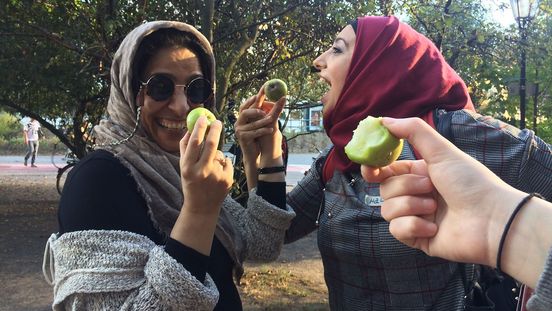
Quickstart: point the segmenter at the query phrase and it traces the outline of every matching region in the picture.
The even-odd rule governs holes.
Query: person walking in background
[[[38,150],[39,144],[39,134],[41,126],[39,122],[35,118],[31,118],[29,122],[25,124],[23,130],[25,143],[27,146],[27,152],[24,159],[24,165],[27,166],[29,157],[31,157],[31,167],[36,167],[35,162]]]

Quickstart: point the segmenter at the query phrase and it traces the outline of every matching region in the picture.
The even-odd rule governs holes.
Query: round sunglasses
[[[184,86],[184,91],[189,102],[196,104],[203,104],[212,96],[213,92],[211,84],[207,79],[200,77],[195,78],[185,85],[180,85],[176,84],[171,77],[165,74],[155,74],[149,78],[146,82],[141,82],[142,86],[146,88],[146,94],[157,101],[166,101],[173,95],[176,87],[179,86]]]

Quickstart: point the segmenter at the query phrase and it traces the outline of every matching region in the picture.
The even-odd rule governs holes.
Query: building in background
[[[295,109],[290,112],[290,109],[285,109],[281,116],[282,123],[289,114],[289,118],[285,127],[284,132],[296,134],[300,133],[311,132],[318,132],[323,131],[323,120],[322,105],[318,106],[310,107],[302,109]]]

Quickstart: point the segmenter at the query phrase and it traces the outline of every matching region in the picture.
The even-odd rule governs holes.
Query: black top
[[[146,236],[159,245],[165,245],[165,251],[200,281],[204,283],[206,272],[211,276],[218,289],[220,296],[215,310],[242,310],[238,291],[232,279],[233,265],[231,257],[218,239],[214,237],[210,256],[206,256],[169,237],[165,239],[162,233],[156,230],[148,214],[148,209],[144,198],[140,195],[136,182],[132,177],[129,170],[110,152],[103,150],[99,150],[91,153],[77,164],[69,173],[60,199],[58,217],[60,234],[67,232],[86,230],[120,230],[132,232]],[[258,194],[268,201],[281,208],[285,208],[285,182],[278,183],[258,182]]]

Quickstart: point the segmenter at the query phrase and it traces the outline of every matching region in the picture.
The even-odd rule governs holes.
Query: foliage
[[[14,71],[19,73],[0,87],[0,104],[9,107],[22,114],[36,118],[79,156],[86,153],[86,137],[91,124],[96,124],[103,115],[108,100],[111,58],[125,34],[144,20],[166,19],[188,22],[202,31],[213,44],[218,65],[216,98],[218,114],[225,120],[227,100],[239,101],[256,90],[269,75],[283,70],[300,73],[314,56],[321,42],[328,43],[337,30],[356,13],[372,7],[345,1],[340,2],[307,0],[279,1],[178,1],[103,1],[99,0],[81,1],[50,0],[36,1],[11,0],[1,4],[0,35],[4,49],[0,55],[0,69],[5,76],[12,76]],[[47,120],[61,120],[57,125]],[[299,86],[303,79],[297,79]]]
[[[22,136],[22,126],[19,122],[18,118],[8,112],[0,111],[0,138],[5,139],[15,136]]]
[[[516,24],[507,29],[489,18],[488,1],[472,0],[440,0],[424,1],[403,0],[394,2],[395,10],[401,12],[412,27],[428,36],[440,48],[448,63],[456,70],[466,83],[475,106],[480,112],[519,126],[519,97],[514,92],[519,84],[520,69],[519,62],[520,48],[524,47],[527,52],[527,85],[539,83],[539,93],[536,99],[540,105],[537,112],[538,125],[533,127],[534,98],[528,96],[526,113],[527,127],[537,131],[543,138],[551,140],[546,131],[540,131],[540,127],[547,128],[552,107],[550,100],[550,91],[552,75],[551,43],[549,39],[551,30],[550,0],[541,1],[541,13],[529,26],[528,41],[521,42]],[[509,5],[502,4],[499,9],[503,10],[505,14],[512,14]]]
[[[287,81],[290,91],[289,108],[296,109],[316,105],[325,88],[310,71],[312,60],[330,45],[336,33],[354,17],[367,14],[395,14],[434,41],[451,65],[466,81],[475,104],[480,111],[513,123],[519,119],[519,96],[513,96],[507,86],[519,78],[519,35],[516,28],[504,29],[489,18],[488,1],[474,0],[384,0],[358,1],[302,0],[179,1],[137,0],[112,1],[100,0],[47,0],[35,1],[11,0],[0,3],[0,73],[7,78],[0,86],[0,104],[20,114],[34,117],[80,157],[86,153],[87,136],[93,124],[103,117],[109,94],[110,68],[112,56],[125,34],[145,20],[163,19],[184,21],[196,26],[213,44],[217,64],[216,93],[217,115],[226,122],[228,134],[232,133],[233,116],[242,100],[255,93],[268,78],[278,77]],[[552,107],[550,93],[552,82],[550,27],[551,0],[542,0],[541,13],[531,24],[528,42],[524,45],[527,50],[527,80],[539,83],[537,119],[539,127],[547,128]],[[533,126],[533,104],[527,110],[528,126]]]

